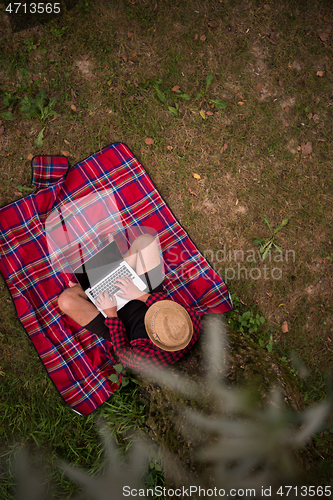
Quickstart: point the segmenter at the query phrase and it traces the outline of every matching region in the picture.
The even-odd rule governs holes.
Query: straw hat
[[[160,348],[167,351],[177,351],[185,348],[191,340],[193,332],[193,325],[190,317],[188,313],[181,305],[170,300],[163,300],[155,303],[149,308],[145,315],[145,325],[147,333],[152,342]]]

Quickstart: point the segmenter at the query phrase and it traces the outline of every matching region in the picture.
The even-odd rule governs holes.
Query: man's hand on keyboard
[[[133,300],[145,294],[145,292],[141,291],[133,282],[131,278],[127,277],[120,277],[122,278],[117,278],[114,283],[121,289],[121,292],[117,292],[118,296],[128,300]]]
[[[114,295],[109,294],[109,293],[110,292],[106,291],[100,293],[96,300],[96,304],[99,308],[103,310],[108,317],[117,317],[117,304]]]

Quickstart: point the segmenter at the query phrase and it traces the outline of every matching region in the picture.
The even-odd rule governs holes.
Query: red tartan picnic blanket
[[[232,304],[227,288],[222,279],[210,266],[187,235],[161,197],[144,169],[125,144],[117,143],[105,148],[69,169],[66,157],[39,156],[33,159],[33,183],[38,189],[33,193],[0,209],[0,270],[12,295],[18,316],[51,378],[63,399],[72,409],[87,416],[111,396],[118,386],[109,380],[115,361],[109,353],[110,343],[85,330],[60,311],[57,302],[59,295],[68,285],[68,271],[54,265],[46,235],[45,224],[51,214],[92,194],[110,192],[117,206],[117,222],[124,229],[142,225],[153,228],[158,234],[164,261],[165,273],[164,288],[169,297],[181,304],[188,304],[201,313],[217,312],[224,313],[231,310]],[[93,243],[86,251],[91,252],[96,250]],[[97,211],[90,212],[90,221]]]

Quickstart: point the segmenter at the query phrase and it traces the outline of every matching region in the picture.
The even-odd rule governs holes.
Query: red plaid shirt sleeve
[[[191,341],[184,349],[177,351],[165,351],[156,346],[150,339],[137,339],[129,342],[123,323],[119,318],[106,318],[105,323],[108,327],[110,331],[111,342],[120,362],[125,366],[139,372],[148,371],[152,368],[164,368],[180,359],[189,352],[197,341],[201,332],[201,315],[195,311],[189,306],[183,305],[191,317],[193,325],[193,335]],[[149,307],[156,302],[160,300],[170,300],[165,293],[159,292],[151,295],[147,300],[146,305]]]

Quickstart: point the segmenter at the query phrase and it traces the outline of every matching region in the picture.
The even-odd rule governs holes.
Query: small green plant
[[[34,188],[29,187],[20,185],[16,186],[16,187],[19,192],[29,194],[34,191]]]
[[[47,121],[53,116],[57,114],[53,109],[57,101],[57,97],[53,97],[49,100],[44,89],[41,89],[36,98],[32,98],[26,95],[20,102],[20,110],[23,116],[27,117],[29,119],[38,118],[43,127],[39,133],[37,139],[34,141],[37,147],[42,147],[44,134],[44,129],[45,131]]]
[[[270,250],[273,245],[278,251],[282,252],[281,246],[280,248],[275,241],[275,234],[283,228],[288,223],[289,219],[284,219],[280,225],[273,231],[271,228],[269,221],[266,216],[261,216],[271,232],[271,236],[270,237],[266,239],[262,238],[256,238],[253,242],[254,245],[259,246],[260,244],[260,252],[262,255],[263,260],[265,260],[269,254]]]
[[[137,380],[132,377],[131,376],[129,372],[125,369],[124,368],[122,364],[116,364],[112,367],[116,370],[117,373],[111,374],[109,378],[110,381],[114,383],[118,383],[120,374],[122,374],[121,381],[121,386],[124,387],[128,385],[131,379],[134,383],[138,383]]]
[[[36,46],[32,38],[30,38],[25,40],[24,41],[24,42],[27,47],[28,54],[29,53],[33,52],[31,51],[37,49],[37,44]]]
[[[13,120],[14,116],[11,110],[13,106],[17,100],[17,97],[13,94],[9,92],[5,92],[3,98],[3,104],[4,108],[11,108],[7,110],[9,111],[4,111],[0,113],[0,117],[5,120]]]
[[[333,252],[331,252],[330,255],[327,256],[327,259],[331,262],[333,262]]]
[[[212,82],[214,78],[212,73],[211,72],[207,75],[206,80],[206,88],[205,90],[201,89],[200,90],[197,94],[197,98],[199,99],[203,98]],[[213,104],[216,109],[224,109],[228,106],[227,105],[223,100],[215,100],[208,98],[208,101]]]

